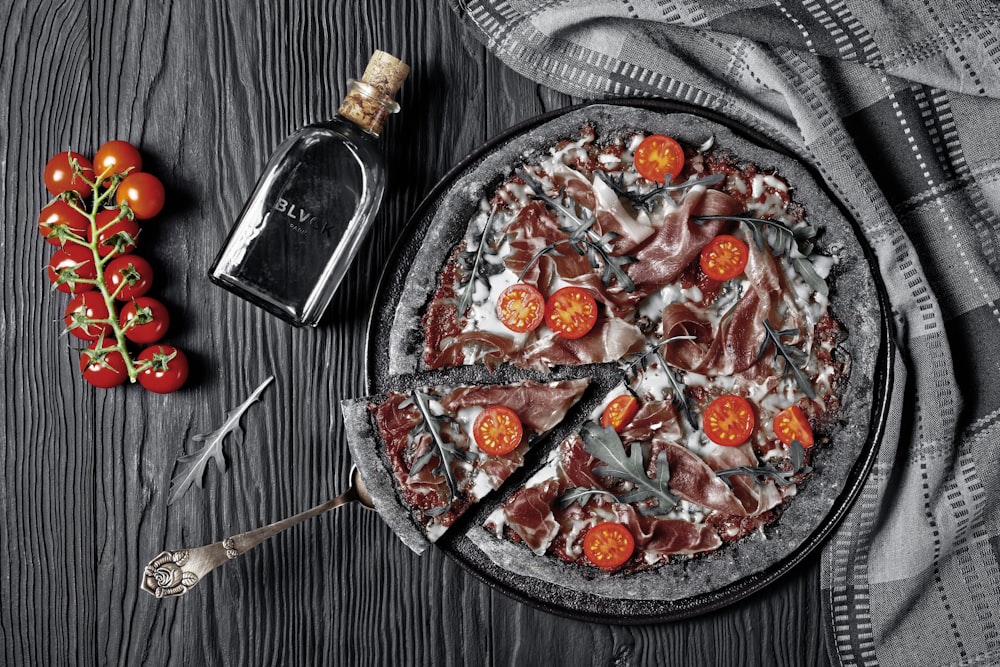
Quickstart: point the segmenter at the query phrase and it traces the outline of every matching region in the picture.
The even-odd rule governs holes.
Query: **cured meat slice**
[[[379,512],[407,545],[419,553],[439,537],[468,509],[501,484],[524,463],[524,455],[531,446],[562,421],[569,409],[580,399],[589,383],[588,378],[543,383],[525,380],[514,384],[416,388],[409,393],[392,393],[342,402],[350,450]],[[479,427],[482,417],[499,406],[513,413],[522,437],[512,442],[510,451],[492,454],[480,437],[505,437],[509,432],[509,420]]]

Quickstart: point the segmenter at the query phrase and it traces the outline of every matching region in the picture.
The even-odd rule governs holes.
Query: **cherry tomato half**
[[[710,440],[720,445],[729,446],[739,446],[746,442],[752,433],[755,426],[755,418],[753,410],[749,402],[745,399],[736,395],[723,395],[711,402],[705,409],[703,413],[703,430]]]
[[[101,293],[95,290],[78,294],[68,303],[64,316],[64,321],[70,334],[82,340],[93,341],[106,334],[110,329],[110,324],[106,322],[98,323],[94,320],[106,320],[110,317],[108,308]]]
[[[50,260],[47,270],[48,276],[55,289],[64,293],[81,293],[95,289],[96,285],[91,282],[79,282],[79,280],[96,280],[97,274],[93,253],[88,247],[70,241],[62,248],[56,251]]]
[[[109,291],[117,300],[128,301],[146,294],[152,286],[153,280],[153,270],[148,261],[137,255],[127,254],[112,259],[104,269],[104,279]]]
[[[173,392],[181,388],[185,383],[189,374],[189,363],[183,352],[175,347],[164,345],[156,345],[144,349],[137,357],[137,364],[141,369],[138,374],[138,383],[150,392],[164,394]]]
[[[589,530],[584,539],[583,551],[587,558],[591,563],[604,570],[611,570],[616,569],[628,561],[634,552],[635,546],[634,537],[627,527],[621,524],[613,522],[604,522],[596,525]]]
[[[119,140],[111,140],[102,145],[95,154],[93,166],[98,178],[104,179],[116,174],[139,172],[142,168],[142,158],[137,148],[127,142]]]
[[[119,185],[116,194],[116,202],[120,205],[127,202],[137,220],[145,220],[155,217],[163,208],[165,201],[165,190],[160,180],[151,174],[143,172],[134,172],[125,177]]]
[[[634,155],[634,164],[638,172],[647,180],[664,183],[668,174],[672,180],[681,172],[685,161],[683,149],[674,138],[663,135],[650,135],[643,140],[636,149]]]
[[[80,363],[80,368],[85,380],[97,388],[112,388],[122,384],[129,379],[125,361],[118,349],[101,352],[96,351],[100,349],[110,347],[105,338],[101,337],[89,345],[88,349],[81,354]]]
[[[611,426],[615,431],[620,433],[636,415],[639,407],[636,397],[631,394],[626,393],[615,397],[605,408],[602,414],[600,421],[602,427],[606,427]]]
[[[724,281],[729,280],[743,273],[747,265],[750,250],[747,244],[739,238],[729,235],[718,235],[703,248],[700,257],[700,266],[708,277],[718,281]]]
[[[520,444],[523,438],[523,427],[520,419],[514,410],[502,405],[495,405],[486,408],[477,416],[473,424],[473,435],[479,449],[489,455],[505,455],[515,450]]]
[[[794,405],[781,411],[773,419],[773,430],[780,441],[787,446],[796,440],[805,448],[813,447],[814,443],[814,435],[805,415],[798,405]]]
[[[556,291],[547,301],[545,307],[545,320],[548,327],[560,337],[568,339],[579,339],[591,331],[596,323],[598,312],[596,300],[588,290],[575,286],[567,286]]]
[[[118,209],[106,209],[98,213],[96,217],[96,224],[98,231],[97,247],[100,257],[106,257],[112,254],[126,254],[135,250],[140,227],[138,223],[133,219],[126,217],[116,220],[120,213]]]
[[[94,179],[93,165],[90,160],[78,153],[68,151],[57,154],[50,158],[44,169],[44,183],[49,192],[54,196],[70,190],[76,191],[81,197],[86,198],[92,193],[92,186],[83,179],[88,178],[92,183]],[[80,172],[76,173],[71,163],[74,159],[78,163]]]
[[[540,326],[544,318],[545,312],[545,300],[540,291],[533,286],[525,283],[516,283],[506,288],[498,297],[496,308],[498,319],[509,329],[517,333],[524,333],[532,331]]]
[[[134,299],[122,307],[119,317],[119,321],[126,338],[134,343],[149,344],[159,341],[166,333],[169,327],[170,319],[168,310],[163,304],[154,298],[143,296]]]
[[[40,212],[38,221],[39,231],[48,243],[59,246],[64,245],[66,237],[70,233],[81,239],[86,239],[90,230],[90,224],[88,218],[82,214],[65,201],[57,200],[44,207]]]

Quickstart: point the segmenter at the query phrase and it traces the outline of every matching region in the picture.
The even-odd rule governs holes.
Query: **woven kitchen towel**
[[[451,0],[453,7],[488,48],[519,73],[563,92],[589,99],[642,95],[681,100],[717,111],[780,141],[817,167],[860,223],[876,255],[891,298],[898,350],[889,430],[863,493],[824,550],[822,579],[833,663],[852,665],[1000,664],[1000,276],[1000,10],[994,2],[899,0]]]

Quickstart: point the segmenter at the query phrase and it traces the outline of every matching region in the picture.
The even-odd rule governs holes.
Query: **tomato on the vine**
[[[674,138],[663,135],[651,135],[644,138],[634,152],[634,165],[637,171],[646,179],[663,184],[669,174],[671,179],[676,178],[683,168],[685,160],[683,149]]]
[[[142,159],[138,149],[126,141],[118,140],[111,140],[102,145],[95,154],[93,166],[98,178],[104,179],[114,175],[138,172],[142,170]]]
[[[127,217],[116,220],[120,213],[118,209],[107,209],[99,212],[96,217],[96,226],[98,230],[97,244],[99,256],[104,257],[113,254],[124,254],[132,252],[136,247],[140,226],[135,220]]]
[[[126,254],[113,259],[106,265],[103,276],[108,290],[117,300],[128,301],[146,294],[152,286],[153,280],[153,270],[148,261],[138,255]]]
[[[166,334],[170,321],[168,309],[159,301],[153,298],[142,296],[134,299],[121,308],[119,319],[120,325],[124,331],[125,337],[132,342],[142,344],[150,344],[159,341]]]
[[[90,230],[90,224],[87,218],[67,202],[60,200],[56,200],[43,208],[40,212],[38,221],[39,231],[48,243],[59,246],[63,246],[69,233],[80,239],[86,239]]]
[[[80,280],[91,281],[97,279],[97,272],[92,251],[88,247],[71,241],[55,252],[50,260],[47,271],[50,280],[56,289],[64,293],[81,293],[95,289],[96,285],[92,282],[79,282]]]
[[[139,369],[138,378],[139,384],[149,391],[162,394],[171,393],[181,388],[185,383],[189,374],[189,363],[184,353],[175,347],[164,345],[157,345],[146,348],[138,355],[136,362]]]
[[[154,175],[144,172],[134,172],[125,177],[119,185],[116,192],[116,201],[119,206],[126,202],[131,209],[136,219],[145,220],[155,217],[162,209],[165,202],[165,191],[161,181]]]
[[[793,441],[798,441],[805,449],[814,446],[814,434],[804,413],[798,405],[794,405],[781,411],[773,418],[773,429],[778,439],[786,446],[791,445]]]
[[[634,395],[627,393],[616,397],[605,407],[600,419],[600,423],[602,427],[612,427],[615,431],[620,433],[636,415],[639,409],[638,401]]]
[[[590,528],[585,537],[583,546],[584,554],[591,563],[604,570],[611,570],[616,569],[626,563],[634,552],[635,546],[634,537],[627,527],[621,524],[613,522],[602,522]]]
[[[109,320],[109,311],[103,297],[99,291],[94,290],[78,294],[68,303],[64,316],[64,321],[69,333],[82,340],[95,340],[109,332],[111,325],[107,322],[94,322],[98,320]]]
[[[105,337],[100,337],[89,345],[87,350],[83,351],[80,358],[80,368],[85,380],[94,386],[100,388],[111,388],[123,384],[128,378],[126,363],[119,350],[115,347],[105,344]]]
[[[748,440],[754,429],[756,420],[752,407],[748,401],[741,396],[729,394],[721,396],[712,401],[705,409],[703,413],[703,430],[710,440],[717,444],[727,446],[740,446]]]
[[[475,418],[473,426],[473,435],[479,449],[489,455],[505,455],[515,450],[520,444],[523,438],[523,428],[522,423],[516,412],[507,406],[495,405],[486,408]]]
[[[67,151],[51,156],[44,169],[44,183],[49,192],[54,196],[70,190],[76,191],[81,197],[86,198],[92,193],[92,187],[84,178],[88,179],[92,182],[94,178],[93,166],[90,160],[78,153]],[[79,174],[74,169],[72,163],[74,161],[79,165]]]
[[[544,318],[545,310],[545,299],[538,289],[528,283],[516,283],[503,290],[497,299],[496,310],[498,317],[505,327],[517,333],[526,333],[532,331],[540,326]]]
[[[591,331],[595,325],[598,315],[598,309],[596,301],[592,294],[587,289],[575,286],[567,286],[558,290],[549,297],[545,307],[545,320],[548,327],[560,337],[568,339],[579,339]]]

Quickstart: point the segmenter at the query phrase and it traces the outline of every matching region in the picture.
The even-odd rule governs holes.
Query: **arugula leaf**
[[[555,502],[555,507],[559,509],[564,509],[570,506],[573,502],[577,502],[581,507],[589,501],[591,497],[602,496],[609,496],[612,498],[617,499],[611,492],[600,489],[596,489],[580,487],[571,487],[558,497]]]
[[[239,423],[240,419],[250,406],[259,399],[261,395],[274,379],[274,376],[268,376],[250,395],[246,400],[226,413],[223,424],[212,432],[193,436],[192,441],[205,443],[200,449],[180,457],[176,460],[176,472],[171,480],[167,505],[174,504],[193,484],[202,489],[205,472],[210,461],[214,461],[219,473],[225,473],[226,465],[223,443],[227,435],[232,433],[239,438],[243,433]]]
[[[616,496],[620,502],[633,503],[649,500],[656,501],[653,505],[645,504],[639,506],[638,510],[643,516],[661,515],[669,512],[679,503],[679,498],[670,493],[668,488],[670,473],[665,452],[661,451],[657,458],[656,467],[657,475],[656,479],[651,479],[646,475],[641,443],[633,442],[627,455],[619,435],[610,427],[603,428],[592,422],[587,422],[581,430],[581,435],[586,451],[607,465],[593,469],[596,474],[622,479],[633,484],[636,488]]]
[[[714,472],[722,481],[731,487],[730,477],[734,475],[745,475],[751,477],[757,485],[762,485],[767,479],[771,479],[777,486],[783,487],[790,486],[796,483],[794,477],[812,472],[812,468],[804,465],[804,448],[798,440],[793,440],[789,448],[789,458],[791,465],[790,469],[780,469],[772,462],[768,461],[755,467],[743,466]]]
[[[799,329],[788,329],[776,331],[766,318],[763,323],[765,330],[765,335],[757,354],[757,359],[761,359],[769,345],[774,345],[774,362],[776,368],[780,358],[782,377],[792,377],[801,390],[811,399],[815,399],[816,395],[805,372],[797,363],[804,367],[809,357],[804,351],[781,342],[781,338],[794,336],[799,333]]]

